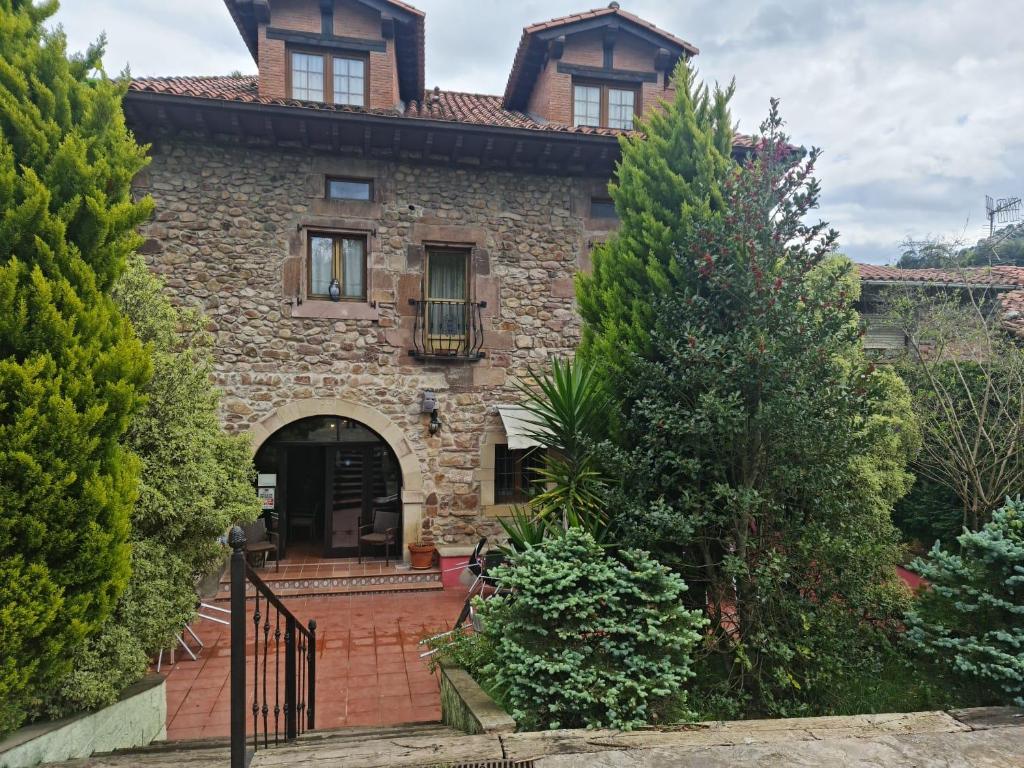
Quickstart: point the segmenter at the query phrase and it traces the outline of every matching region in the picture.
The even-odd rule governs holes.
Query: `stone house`
[[[225,426],[251,435],[262,497],[286,549],[302,546],[328,556],[350,554],[357,546],[358,528],[379,515],[400,530],[396,547],[420,539],[458,546],[501,531],[497,519],[525,497],[536,456],[516,425],[517,381],[553,357],[571,355],[580,336],[572,276],[587,266],[589,252],[616,224],[606,187],[618,155],[618,136],[671,93],[669,76],[679,58],[697,55],[695,46],[621,9],[618,4],[529,26],[523,32],[503,96],[425,90],[424,13],[398,0],[224,0],[258,68],[258,76],[136,78],[124,99],[126,118],[139,139],[152,144],[152,164],[136,181],[137,192],[153,195],[157,213],[145,229],[145,258],[182,303],[199,307],[210,319]]]
[[[907,352],[910,344],[903,328],[891,324],[884,314],[892,291],[899,293],[910,291],[918,296],[939,295],[953,299],[965,306],[977,305],[987,312],[995,313],[1003,330],[1016,337],[1024,337],[1024,267],[1005,265],[982,267],[904,269],[888,266],[857,264],[862,292],[857,306],[865,325],[863,343],[866,351],[883,358]]]

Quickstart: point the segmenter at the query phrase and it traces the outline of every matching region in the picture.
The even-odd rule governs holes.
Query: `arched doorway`
[[[388,442],[368,426],[351,418],[335,415],[316,415],[298,419],[279,428],[260,444],[254,459],[257,471],[262,478],[273,477],[275,485],[270,513],[281,540],[281,550],[327,557],[351,556],[356,554],[360,526],[370,524],[377,513],[393,515],[398,533],[395,555],[402,557],[402,473],[398,459]]]

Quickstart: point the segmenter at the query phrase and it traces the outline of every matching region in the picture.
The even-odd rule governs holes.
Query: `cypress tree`
[[[68,57],[63,32],[47,32],[43,25],[57,10],[57,1],[0,0],[0,609],[0,733],[15,728],[67,670],[69,650],[96,631],[111,610],[129,575],[128,518],[137,492],[138,461],[118,444],[139,404],[139,390],[149,375],[148,356],[108,294],[139,240],[134,228],[150,214],[150,203],[132,201],[129,181],[146,164],[145,153],[126,129],[120,106],[124,85],[109,81],[100,70],[102,42],[81,56]]]
[[[734,91],[734,82],[724,89],[698,84],[693,67],[681,60],[673,75],[674,99],[636,125],[641,135],[620,138],[621,154],[615,181],[608,187],[621,223],[617,231],[593,252],[593,272],[577,276],[577,297],[584,324],[580,355],[594,363],[612,388],[628,370],[634,353],[644,358],[651,353],[650,329],[659,300],[672,295],[686,278],[674,257],[692,233],[695,223],[720,216],[723,209],[721,181],[734,165],[731,159],[734,132],[728,106]]]

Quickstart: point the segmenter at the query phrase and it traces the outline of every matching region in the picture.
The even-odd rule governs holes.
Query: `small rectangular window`
[[[543,463],[543,451],[537,448],[522,450],[510,450],[507,445],[496,445],[495,450],[495,503],[519,503],[527,501],[540,491],[541,476],[539,471]]]
[[[589,126],[601,126],[601,88],[596,86],[576,85],[574,89],[574,117],[576,125]]]
[[[367,180],[344,178],[332,178],[327,180],[327,195],[330,199],[372,201],[372,182]]]
[[[591,198],[590,217],[600,219],[616,219],[618,218],[614,203],[611,199],[595,197]]]
[[[291,97],[299,100],[324,102],[324,56],[298,52],[292,52],[291,57]]]
[[[365,61],[361,59],[333,57],[333,102],[340,105],[365,106]]]
[[[310,298],[333,299],[332,286],[336,285],[337,299],[350,301],[365,300],[366,294],[366,237],[359,235],[312,234],[309,239],[308,290]]]

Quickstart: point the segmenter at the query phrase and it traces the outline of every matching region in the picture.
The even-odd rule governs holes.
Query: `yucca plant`
[[[550,373],[529,372],[536,386],[520,385],[529,426],[527,432],[545,451],[544,465],[538,472],[542,490],[530,500],[529,509],[536,521],[559,521],[562,529],[584,528],[600,540],[606,537],[609,523],[606,501],[610,481],[602,471],[594,456],[594,447],[604,435],[609,409],[609,400],[591,366],[575,360],[552,360]],[[512,525],[519,525],[525,521],[519,520]]]
[[[499,518],[500,523],[505,532],[507,539],[507,544],[498,548],[508,556],[513,556],[539,544],[547,537],[551,529],[551,524],[549,519],[539,516],[531,510],[529,506],[515,505],[509,518]]]

